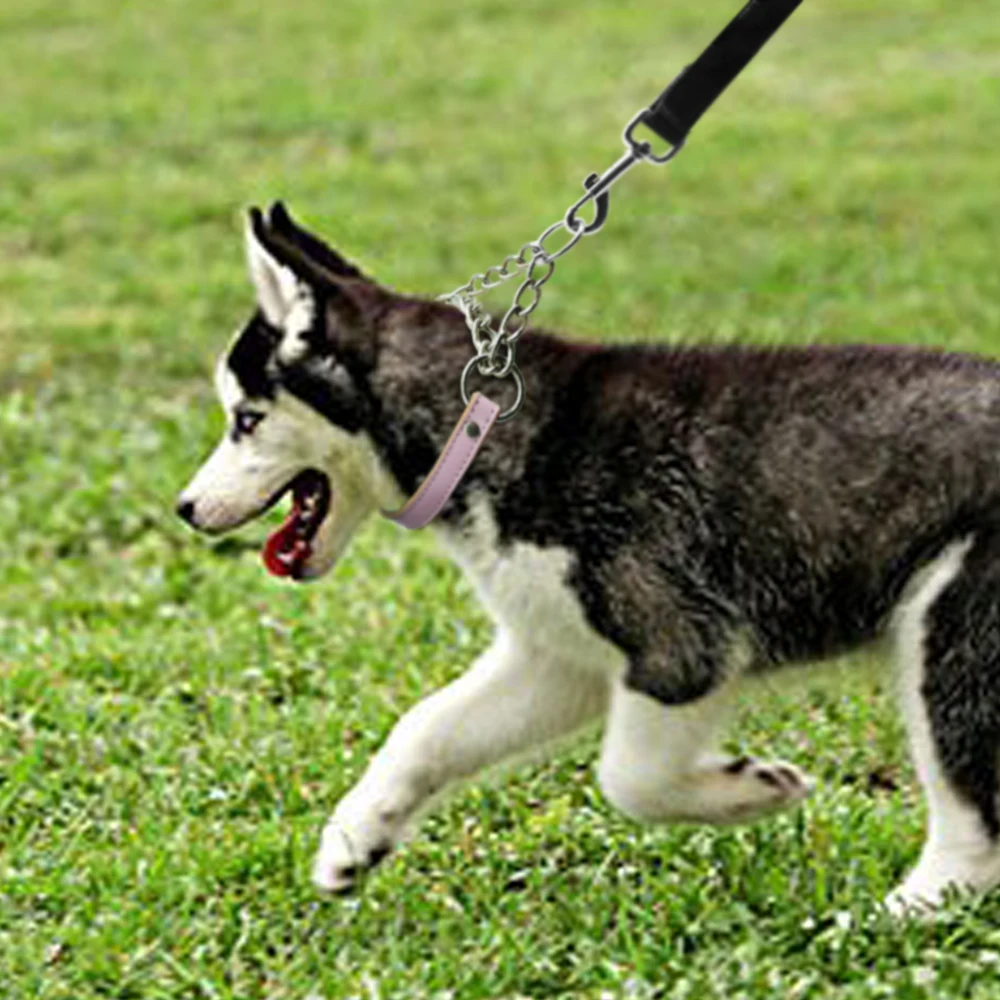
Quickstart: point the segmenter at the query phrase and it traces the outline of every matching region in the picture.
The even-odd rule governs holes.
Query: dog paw
[[[900,886],[888,895],[883,902],[883,906],[890,917],[900,920],[912,920],[925,921],[931,919],[935,914],[940,904],[940,899],[932,899],[912,893],[904,886]]]
[[[347,894],[355,889],[366,872],[377,866],[392,851],[392,844],[386,839],[366,846],[360,837],[352,835],[334,818],[324,830],[319,850],[314,861],[312,879],[316,888],[322,892],[333,894]]]
[[[761,761],[751,757],[740,757],[722,763],[715,798],[730,822],[743,822],[793,806],[808,797],[815,787],[815,781],[795,765],[784,761]]]
[[[891,918],[899,920],[909,920],[921,922],[931,921],[936,918],[947,901],[960,899],[974,891],[971,886],[952,883],[943,883],[936,880],[925,880],[920,877],[916,878],[912,875],[889,894],[883,902],[884,909]]]
[[[933,917],[940,908],[951,901],[990,890],[1000,884],[1000,852],[989,845],[977,849],[925,850],[918,864],[902,883],[884,900],[884,906],[890,915],[897,918],[926,919]]]
[[[758,782],[782,798],[800,799],[806,797],[814,787],[814,781],[796,765],[783,761],[760,761],[752,757],[743,757],[730,760],[722,768],[727,774],[742,777],[751,782]]]

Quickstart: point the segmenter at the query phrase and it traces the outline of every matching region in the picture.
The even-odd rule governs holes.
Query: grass
[[[889,926],[875,905],[916,856],[924,817],[882,663],[866,673],[842,664],[831,684],[763,691],[732,729],[733,746],[795,758],[822,780],[805,810],[742,830],[638,828],[604,805],[591,778],[592,737],[554,759],[463,790],[351,901],[317,899],[307,875],[320,824],[403,709],[459,672],[488,640],[488,626],[460,575],[434,553],[431,538],[372,522],[325,585],[295,590],[265,579],[255,551],[265,526],[215,545],[193,537],[171,515],[172,500],[221,429],[208,378],[214,355],[250,306],[239,238],[239,210],[279,195],[385,282],[411,290],[442,292],[534,236],[575,198],[582,177],[618,155],[617,131],[728,19],[735,3],[666,4],[389,0],[115,4],[105,0],[6,0],[0,21],[0,536],[0,996],[3,1000],[515,998],[994,998],[1000,995],[1000,897],[953,906],[935,926]],[[695,131],[687,149],[666,171],[638,167],[615,192],[609,226],[561,264],[540,312],[543,323],[602,340],[905,341],[996,353],[1000,345],[1000,197],[996,137],[1000,132],[1000,19],[974,0],[810,0]]]

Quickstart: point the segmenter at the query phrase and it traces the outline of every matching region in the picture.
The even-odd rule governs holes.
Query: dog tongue
[[[310,542],[299,534],[299,519],[302,511],[297,497],[294,497],[291,512],[284,522],[267,540],[262,555],[265,566],[271,574],[280,577],[300,577],[302,569],[312,550]]]

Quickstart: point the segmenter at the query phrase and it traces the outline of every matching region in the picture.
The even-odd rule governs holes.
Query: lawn
[[[432,536],[371,522],[332,577],[315,587],[283,587],[264,575],[257,552],[265,524],[218,543],[196,537],[172,516],[173,499],[222,428],[209,380],[214,356],[251,306],[241,247],[241,210],[278,196],[388,285],[433,295],[451,288],[533,237],[576,197],[583,176],[618,156],[620,126],[712,38],[738,6],[730,0],[664,4],[472,0],[213,1],[5,0],[0,13],[0,781],[0,996],[1,1000],[519,998],[964,998],[1000,998],[1000,897],[953,905],[936,925],[890,925],[876,905],[917,856],[924,817],[883,661],[836,665],[825,678],[756,692],[730,733],[733,748],[794,758],[821,781],[806,809],[744,829],[638,828],[603,803],[591,774],[593,735],[547,762],[523,767],[461,791],[351,899],[320,899],[309,886],[309,862],[324,818],[404,709],[461,671],[488,640],[488,625],[460,574],[435,551]],[[809,0],[692,134],[687,149],[667,168],[637,167],[615,191],[610,223],[560,265],[537,316],[546,325],[597,340],[809,342],[880,340],[1000,353],[1000,16],[979,0]]]

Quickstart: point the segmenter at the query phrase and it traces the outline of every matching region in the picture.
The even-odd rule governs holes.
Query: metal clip
[[[581,228],[581,222],[577,216],[578,211],[590,201],[594,201],[596,208],[594,220],[582,227],[583,233],[588,235],[598,231],[606,222],[609,211],[609,189],[623,174],[640,160],[631,149],[602,175],[591,173],[583,182],[587,193],[570,207],[564,218],[565,227],[574,233]]]

